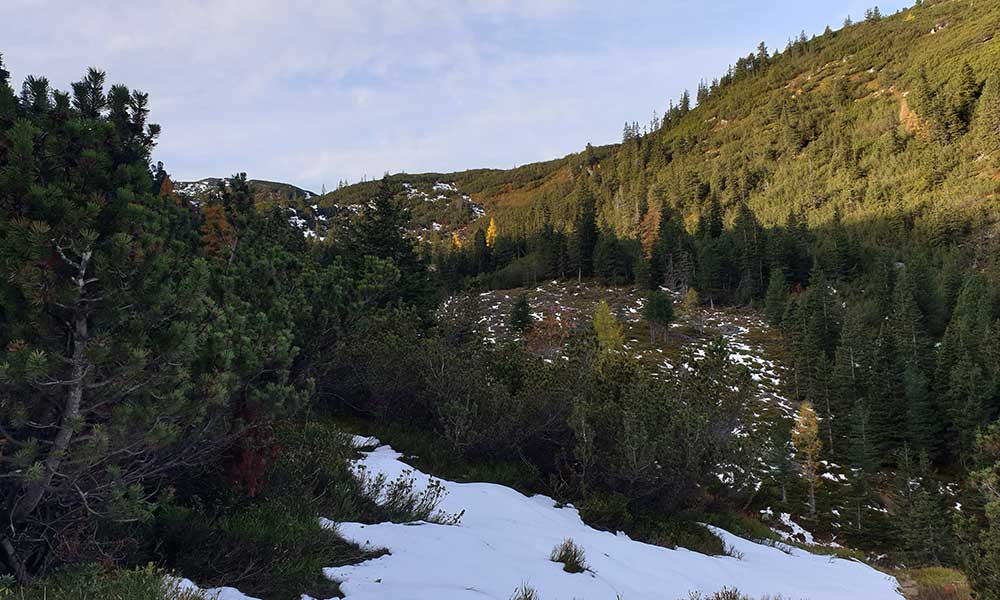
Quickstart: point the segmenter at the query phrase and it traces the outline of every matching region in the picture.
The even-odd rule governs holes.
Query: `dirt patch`
[[[900,95],[900,100],[899,121],[901,125],[906,132],[914,134],[920,132],[920,125],[918,115],[910,108],[905,96]]]

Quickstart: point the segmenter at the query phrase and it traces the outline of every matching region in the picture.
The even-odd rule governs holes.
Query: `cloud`
[[[720,73],[727,63],[755,46],[772,13],[733,11],[741,2],[719,2],[700,12],[678,0],[613,7],[605,3],[565,0],[139,0],[129,3],[113,0],[4,0],[0,5],[0,50],[16,80],[30,73],[46,75],[63,90],[92,64],[108,71],[109,80],[150,92],[152,119],[164,125],[156,155],[177,178],[188,179],[247,171],[251,177],[285,180],[312,188],[390,171],[442,171],[486,166],[505,167],[577,151],[587,142],[615,142],[625,120],[644,120],[700,78]],[[803,18],[811,9],[786,7],[792,18]],[[773,29],[784,33],[789,25],[775,22]]]

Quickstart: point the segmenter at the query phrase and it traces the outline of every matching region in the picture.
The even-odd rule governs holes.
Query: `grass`
[[[540,600],[540,596],[534,588],[523,582],[515,591],[510,598],[510,600]]]
[[[563,564],[563,570],[568,573],[582,573],[588,571],[589,568],[585,560],[585,551],[571,539],[567,538],[553,549],[550,555],[551,561]]]
[[[0,599],[7,600],[205,600],[204,596],[198,592],[180,591],[164,577],[164,572],[152,566],[133,569],[105,569],[95,564],[87,564],[60,571],[27,587],[16,586],[0,577]]]
[[[926,567],[900,570],[893,573],[900,582],[904,595],[911,600],[972,600],[971,592],[965,576],[957,570],[945,567]]]

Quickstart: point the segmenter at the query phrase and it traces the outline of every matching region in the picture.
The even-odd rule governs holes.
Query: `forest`
[[[304,236],[280,198],[262,202],[243,172],[222,180],[196,200],[176,192],[166,165],[153,160],[160,129],[151,119],[148,96],[92,68],[64,92],[39,75],[15,86],[0,60],[0,337],[0,598],[166,598],[159,583],[167,572],[273,599],[340,595],[321,568],[359,563],[379,554],[318,525],[317,518],[368,523],[461,519],[436,512],[441,490],[416,490],[410,480],[357,477],[349,433],[376,433],[445,477],[498,483],[576,506],[587,525],[667,547],[724,555],[728,549],[701,522],[766,541],[757,508],[780,505],[821,537],[836,535],[843,552],[886,568],[951,567],[962,571],[977,599],[1000,599],[1000,60],[993,32],[1000,29],[1000,7],[928,0],[891,16],[870,9],[865,19],[770,52],[764,45],[645,125],[627,123],[620,143],[509,171],[479,170],[456,174],[390,175],[322,195],[324,235]],[[474,331],[477,313],[441,314],[444,300],[491,290],[525,289],[553,280],[637,289],[652,339],[668,337],[677,312],[735,306],[762,314],[783,345],[795,417],[756,427],[749,378],[720,337],[668,375],[655,375],[625,352],[621,322],[605,302],[562,337],[559,361],[522,342],[485,343]],[[486,212],[459,211],[454,229],[415,239],[404,185],[419,179],[453,182]],[[523,293],[507,319],[522,333],[541,326]],[[851,475],[835,493],[821,475],[833,463]],[[718,478],[719,465],[731,465],[739,477]]]

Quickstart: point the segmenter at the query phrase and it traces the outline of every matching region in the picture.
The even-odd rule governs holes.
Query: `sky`
[[[585,147],[619,141],[625,121],[647,122],[686,90],[725,72],[727,66],[765,41],[769,48],[783,48],[791,36],[839,27],[848,15],[858,21],[874,0],[718,0],[711,2],[672,0],[603,1],[545,0],[0,0],[0,52],[16,86],[27,75],[45,75],[57,89],[67,89],[92,65],[107,71],[109,81],[150,93],[151,119],[164,127],[153,158],[163,162],[176,181],[246,172],[252,178],[284,181],[315,191],[389,172],[445,172],[482,167],[503,168],[560,157]],[[886,15],[913,2],[896,0],[879,3]]]

